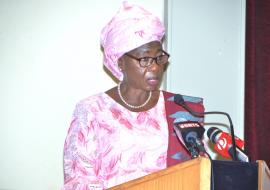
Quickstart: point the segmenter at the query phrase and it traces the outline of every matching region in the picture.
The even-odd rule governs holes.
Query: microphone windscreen
[[[185,101],[184,100],[182,95],[178,94],[177,93],[174,97],[174,102],[179,105],[183,105]]]
[[[215,127],[210,127],[207,131],[207,135],[211,142],[212,141],[214,143],[216,143],[218,139],[217,136],[219,134],[222,132],[221,130]]]
[[[197,138],[202,139],[205,129],[199,124],[201,123],[189,121],[182,121],[184,122],[179,122],[175,123],[174,128],[179,139],[187,148],[189,147],[191,142],[190,143],[190,138]]]

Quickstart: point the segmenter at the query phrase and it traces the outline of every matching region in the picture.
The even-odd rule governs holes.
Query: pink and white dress
[[[158,103],[150,110],[143,112],[134,112],[130,111],[116,102],[104,92],[85,99],[78,103],[74,112],[71,124],[66,138],[64,150],[64,166],[65,182],[63,190],[76,190],[105,189],[160,170],[166,168],[166,164],[168,144],[168,124],[166,118],[165,106],[163,94],[161,91]]]

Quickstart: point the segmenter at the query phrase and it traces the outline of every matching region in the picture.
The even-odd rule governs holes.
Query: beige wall
[[[99,46],[99,35],[101,29],[121,5],[122,0],[109,0],[105,1],[95,0],[69,0],[65,1],[57,0],[51,1],[41,0],[37,1],[31,0],[0,1],[0,86],[1,92],[0,105],[0,189],[37,190],[59,190],[63,183],[62,153],[64,141],[74,107],[77,101],[87,96],[110,88],[116,84],[105,74],[102,68],[102,56]],[[160,16],[163,17],[163,0],[129,0],[133,2],[138,3]]]
[[[234,126],[235,135],[243,139],[244,133],[244,100],[245,46],[245,14],[246,0],[222,0],[218,1],[214,0],[205,0],[199,4],[197,0],[168,0],[168,14],[164,13],[168,18],[168,51],[171,55],[170,60],[171,64],[167,71],[167,90],[184,94],[203,97],[206,111],[221,111],[229,113],[233,122]],[[207,115],[204,121],[209,125],[205,125],[206,130],[210,127],[218,127],[224,131],[229,131],[229,122],[225,115]],[[206,140],[208,139],[207,134],[205,131]]]

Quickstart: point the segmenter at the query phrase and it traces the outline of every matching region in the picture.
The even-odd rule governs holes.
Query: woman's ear
[[[123,71],[124,65],[124,61],[122,57],[120,57],[117,62],[118,62],[118,67],[121,72]]]

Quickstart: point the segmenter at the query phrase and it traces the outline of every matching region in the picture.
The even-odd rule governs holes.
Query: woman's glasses
[[[163,51],[162,50],[162,54],[156,57],[146,57],[138,58],[134,56],[127,53],[125,55],[138,61],[141,67],[148,67],[153,64],[154,60],[158,65],[166,65],[168,62],[168,60],[170,56],[167,52]]]

